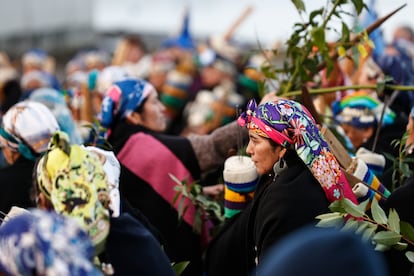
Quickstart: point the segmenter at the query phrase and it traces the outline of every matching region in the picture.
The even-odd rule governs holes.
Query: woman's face
[[[249,130],[249,137],[250,139],[246,151],[250,156],[256,167],[256,169],[259,175],[262,175],[273,172],[273,165],[277,162],[279,158],[280,152],[283,148],[280,146],[274,147],[270,144],[270,140],[259,135]]]
[[[166,130],[167,125],[167,121],[165,113],[165,107],[158,98],[158,93],[153,89],[144,104],[142,112],[140,114],[141,120],[140,124],[145,127],[153,131],[158,132],[162,132]]]
[[[364,128],[357,128],[353,126],[346,124],[342,124],[341,126],[344,131],[346,136],[348,137],[354,148],[355,149],[357,149],[370,138],[373,134],[373,129],[372,127]]]

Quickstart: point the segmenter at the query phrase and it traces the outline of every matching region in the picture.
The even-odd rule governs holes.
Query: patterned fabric
[[[130,114],[139,107],[148,96],[152,90],[156,89],[149,83],[143,80],[137,79],[128,79],[120,81],[114,83],[114,85],[109,88],[103,100],[102,105],[101,122],[104,127],[110,127],[115,118],[120,119],[124,118]]]
[[[383,108],[383,103],[369,96],[362,92],[356,92],[345,97],[340,101],[334,102],[332,109],[334,113],[335,119],[337,122],[342,123],[349,124],[358,128],[363,128],[367,127],[374,126],[379,122]],[[396,115],[393,111],[388,108],[386,108],[382,122],[382,126],[390,125],[395,121]]]
[[[40,103],[27,101],[23,101],[10,108],[3,117],[2,129],[0,127],[0,134],[7,142],[5,146],[7,146],[13,150],[21,153],[25,157],[30,160],[35,160],[39,154],[45,152],[51,137],[53,133],[59,130],[58,124],[54,116],[46,106]]]
[[[120,168],[120,164],[115,155],[113,151],[109,151],[96,147],[92,146],[88,146],[86,149],[95,153],[97,153],[103,165],[103,168],[106,174],[109,191],[110,200],[110,204],[109,206],[112,211],[111,217],[118,217],[120,214],[120,199],[119,186]]]
[[[49,151],[40,160],[37,167],[37,180],[40,191],[51,201],[56,212],[68,216],[75,218],[89,234],[98,253],[103,250],[106,237],[109,231],[109,215],[108,208],[110,200],[107,184],[107,178],[101,162],[97,154],[86,149],[78,145],[69,145],[67,134],[58,131],[53,137],[49,146]]]
[[[8,275],[103,275],[94,266],[92,262],[94,254],[94,249],[88,236],[79,226],[76,222],[71,219],[61,216],[53,212],[47,212],[33,209],[30,213],[16,216],[11,219],[0,227],[0,271]]]
[[[279,99],[257,106],[253,99],[248,103],[246,111],[239,117],[238,121],[240,125],[245,126],[251,131],[255,132],[262,137],[269,138],[275,142],[287,148],[293,148],[318,181],[323,189],[328,200],[332,202],[344,197],[356,202],[355,197],[335,157],[329,148],[327,143],[319,131],[316,123],[307,109],[303,106],[295,101],[283,99]]]

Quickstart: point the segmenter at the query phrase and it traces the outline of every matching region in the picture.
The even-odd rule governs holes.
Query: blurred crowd
[[[0,176],[2,188],[0,208],[4,220],[0,228],[0,275],[137,275],[175,275],[172,264],[190,261],[182,275],[232,275],[250,272],[257,267],[259,275],[266,275],[285,266],[277,252],[286,252],[287,244],[277,242],[292,232],[310,223],[338,197],[337,192],[356,203],[377,197],[385,208],[397,208],[403,219],[414,223],[414,218],[405,200],[410,191],[396,193],[400,186],[410,189],[414,182],[405,172],[396,172],[395,161],[403,152],[394,143],[405,137],[403,154],[410,158],[414,144],[414,91],[382,90],[364,87],[381,83],[406,86],[414,86],[414,30],[406,25],[396,28],[392,42],[379,54],[367,46],[368,56],[361,55],[337,60],[331,73],[322,69],[308,85],[308,89],[353,86],[362,88],[311,95],[317,113],[310,115],[294,98],[282,99],[261,69],[284,60],[273,52],[235,43],[229,35],[213,36],[202,43],[193,39],[186,23],[180,33],[162,42],[156,50],[150,52],[139,35],[124,35],[110,53],[98,48],[82,50],[65,63],[63,78],[56,75],[56,59],[41,49],[30,49],[17,61],[11,61],[5,52],[0,52],[0,114],[2,122],[0,130]],[[183,218],[178,218],[184,208],[178,203],[174,178],[187,183],[199,182],[203,189],[200,193],[222,205],[226,223],[220,235],[213,235],[212,228],[219,223],[204,220],[198,232],[192,224],[201,217],[197,205],[187,199]],[[317,128],[312,115],[322,118],[317,124],[324,124],[334,131],[352,162],[348,171],[364,183],[353,183],[349,189],[335,187],[343,184],[339,166]],[[412,269],[407,260],[392,254],[385,261],[357,242],[351,253],[367,249],[364,271],[377,271],[375,275],[405,275]],[[262,167],[258,157],[253,158],[254,163],[237,163],[228,159],[245,151],[249,156],[274,156],[260,153],[259,145],[262,137],[270,139],[278,149],[270,168]],[[280,219],[287,215],[279,205],[292,195],[292,202],[286,204],[286,209],[294,210],[293,201],[299,199],[309,216],[302,215],[295,221]],[[261,187],[278,184],[281,180],[292,185],[274,193]],[[237,245],[248,253],[229,256],[228,249]],[[292,177],[300,176],[303,181],[288,180],[286,169]],[[325,165],[330,167],[322,176],[317,173]],[[376,262],[387,262],[382,271]],[[271,251],[273,244],[286,247]],[[297,139],[295,131],[307,132]],[[309,194],[302,194],[309,184]],[[330,258],[327,253],[318,259]],[[329,275],[326,270],[317,275]],[[235,269],[238,261],[244,264]],[[316,236],[311,232],[302,236]],[[267,199],[274,195],[275,202]],[[313,166],[315,159],[320,167]],[[229,167],[238,173],[228,172]]]

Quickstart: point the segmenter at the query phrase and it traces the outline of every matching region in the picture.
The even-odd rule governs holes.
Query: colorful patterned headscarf
[[[8,275],[98,275],[102,275],[93,264],[94,249],[88,235],[79,227],[78,223],[69,218],[66,218],[53,212],[48,212],[34,209],[29,213],[14,217],[0,227],[0,271]]]
[[[377,125],[380,119],[383,107],[383,103],[372,97],[363,92],[356,92],[345,97],[341,101],[337,101],[333,103],[332,108],[335,118],[337,122],[351,125],[355,127],[360,128],[373,127]],[[392,110],[387,107],[385,110],[384,115],[382,121],[382,126],[390,125],[395,121],[396,115]]]
[[[263,137],[270,139],[284,147],[294,149],[300,158],[310,170],[320,184],[324,191],[328,200],[332,202],[343,197],[348,198],[355,202],[357,202],[347,181],[335,157],[330,150],[327,143],[318,129],[315,121],[307,109],[303,106],[295,101],[283,99],[276,100],[267,102],[261,105],[257,106],[255,100],[252,100],[248,103],[246,111],[238,118],[239,125],[243,126]]]
[[[15,151],[17,151],[29,160],[35,160],[39,155],[47,150],[48,144],[53,133],[59,130],[58,124],[53,114],[46,106],[40,103],[28,101],[24,101],[16,104],[10,108],[2,118],[2,126],[0,129],[0,135],[7,141],[6,146]]]
[[[101,162],[97,154],[86,149],[79,145],[70,145],[66,134],[62,132],[57,132],[52,138],[49,146],[49,150],[40,160],[37,167],[37,180],[39,189],[51,202],[56,212],[76,219],[89,234],[98,254],[103,250],[106,238],[109,232],[109,213],[108,208],[110,200],[108,191],[106,175]]]
[[[106,127],[110,127],[115,119],[123,119],[137,109],[149,95],[151,91],[155,89],[151,84],[143,80],[137,79],[129,79],[116,82],[108,89],[104,98],[102,102],[102,109],[100,117],[101,122],[102,126]]]

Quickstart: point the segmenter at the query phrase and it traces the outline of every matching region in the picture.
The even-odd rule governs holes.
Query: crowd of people
[[[403,253],[391,251],[382,254],[353,234],[315,228],[317,216],[328,212],[331,202],[346,199],[356,204],[378,197],[384,210],[396,209],[401,219],[414,225],[411,204],[414,180],[407,171],[398,171],[394,162],[412,158],[414,143],[414,92],[359,90],[338,91],[313,97],[316,115],[296,99],[283,97],[270,90],[261,67],[272,65],[276,57],[269,52],[243,48],[226,37],[214,37],[203,43],[196,42],[185,27],[179,36],[167,39],[155,50],[149,51],[138,35],[123,36],[111,53],[98,49],[81,51],[66,63],[64,77],[56,76],[53,57],[40,49],[30,49],[16,62],[10,60],[6,53],[0,54],[0,145],[0,177],[1,181],[0,210],[3,218],[0,227],[0,275],[176,275],[177,264],[185,264],[181,275],[297,275],[312,271],[320,275],[409,275],[414,269]],[[308,88],[375,84],[391,76],[395,84],[414,85],[414,31],[406,26],[396,29],[393,42],[380,54],[361,58],[359,62],[338,60],[333,72],[322,71]],[[190,197],[177,193],[177,179],[185,184],[189,194],[195,184],[201,186],[201,195],[222,207],[225,220],[215,218]],[[335,132],[352,163],[351,167],[345,169],[313,116],[319,116]],[[361,181],[356,184],[346,177],[351,173]],[[393,145],[395,140],[402,141],[404,150]],[[413,164],[406,162],[409,173]],[[226,163],[233,156],[241,157]]]

